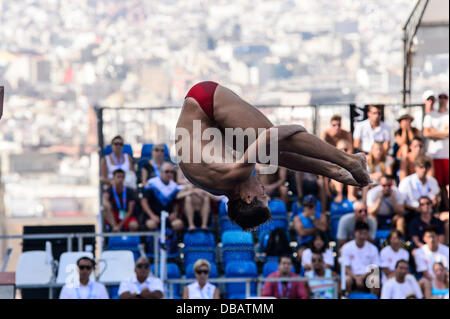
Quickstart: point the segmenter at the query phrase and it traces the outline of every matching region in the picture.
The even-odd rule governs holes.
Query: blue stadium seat
[[[356,292],[355,293],[351,293],[348,297],[348,299],[377,299],[379,298],[375,295],[370,293],[366,293]]]
[[[191,263],[186,266],[186,279],[190,279],[195,278],[194,269],[193,271],[194,263]],[[209,278],[218,278],[218,271],[217,267],[215,263],[210,263],[211,268],[210,271]]]
[[[222,233],[233,230],[242,231],[242,228],[230,220],[228,216],[226,215],[224,216],[219,217],[220,232]]]
[[[122,151],[123,153],[128,154],[133,158],[133,152],[132,148],[130,144],[124,144]],[[103,156],[106,156],[112,153],[112,149],[111,145],[107,145],[104,150],[103,152]]]
[[[231,262],[226,265],[225,272],[225,277],[228,278],[247,278],[245,277],[255,278],[258,276],[256,264],[252,261],[238,261],[234,262]],[[245,282],[240,283],[226,283],[226,297],[229,299],[240,299],[245,298],[246,288]],[[256,283],[252,282],[250,285],[250,295],[255,297],[256,293]]]
[[[112,286],[108,288],[108,292],[110,300],[111,299],[119,299],[118,290],[119,290],[119,286]]]
[[[138,236],[113,236],[108,238],[108,241],[107,250],[131,250],[133,251],[138,250],[138,247],[140,243],[140,237]]]
[[[265,277],[278,270],[278,260],[268,260],[264,265],[263,267],[262,276]],[[295,267],[293,264],[292,267],[291,272],[294,272],[295,274]]]
[[[227,211],[227,203],[223,202],[225,201],[220,201],[219,206],[219,214],[220,218],[222,216],[227,216],[228,212]]]
[[[175,258],[179,257],[180,253],[178,245],[178,241],[176,233],[171,229],[169,228],[165,230],[167,235],[166,240],[167,254],[167,258]],[[155,253],[154,252],[154,241],[153,236],[147,236],[146,239],[147,245],[147,249],[146,253],[147,257],[152,258],[154,258]],[[160,247],[159,238],[158,239],[158,252]]]
[[[354,211],[353,208],[353,202],[352,202],[345,198],[342,202],[338,203],[332,201],[330,205],[330,216],[341,216]]]
[[[284,202],[280,200],[275,199],[268,202],[268,205],[271,212],[271,220],[257,227],[256,232],[257,236],[268,231],[272,231],[276,228],[282,228],[287,229],[289,224],[288,221],[287,209]]]
[[[332,238],[336,241],[337,241],[337,237],[338,227],[339,221],[342,216],[340,215],[336,215],[334,216],[330,216],[330,229]]]
[[[222,234],[222,238],[221,239],[223,247],[253,247],[253,239],[251,233],[242,231],[227,231]]]
[[[228,231],[222,234],[222,259],[225,265],[232,261],[243,260],[252,260],[253,262],[255,256],[253,239],[251,233],[242,231]]]
[[[167,270],[167,279],[180,279],[181,277],[181,273],[179,268],[177,264],[175,263],[168,263],[166,264]],[[173,299],[180,299],[181,295],[180,294],[180,284],[174,284],[173,287]],[[167,297],[169,297],[169,286],[168,284],[164,286],[165,291],[164,292]],[[154,275],[155,273],[154,265],[152,262],[151,266],[151,270]]]
[[[214,236],[211,232],[203,230],[194,230],[192,231],[188,231],[184,236],[183,241],[186,249],[187,248],[199,247],[206,248],[215,248],[216,244],[215,241]]]
[[[390,231],[391,230],[378,230],[377,229],[375,238],[374,243],[378,248],[381,248],[384,243],[387,239],[389,235]]]
[[[287,210],[286,205],[283,201],[275,199],[268,201],[268,206],[270,210],[272,215],[283,215],[287,214]]]

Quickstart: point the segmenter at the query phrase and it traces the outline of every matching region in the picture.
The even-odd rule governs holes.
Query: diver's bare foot
[[[339,182],[347,185],[358,186],[360,185],[354,178],[351,173],[347,170],[341,167],[336,165],[334,169],[334,179]]]
[[[358,186],[363,187],[367,185],[372,182],[371,181],[370,176],[367,170],[367,164],[366,155],[363,153],[359,153],[352,155],[353,156],[355,160],[350,169],[349,170],[352,175],[356,181],[360,184],[355,186]]]

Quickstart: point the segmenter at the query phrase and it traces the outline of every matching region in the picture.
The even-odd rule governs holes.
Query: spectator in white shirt
[[[303,251],[301,258],[301,262],[303,267],[305,271],[312,269],[312,255],[315,253],[321,254],[325,263],[326,268],[330,268],[334,267],[334,257],[332,251],[327,247],[328,243],[323,232],[317,231],[313,234],[312,239],[309,243],[309,247]]]
[[[406,177],[399,183],[399,190],[405,197],[405,208],[414,212],[419,212],[419,198],[423,196],[428,196],[432,200],[434,207],[438,206],[440,199],[439,192],[440,192],[438,183],[435,178],[426,175],[431,168],[431,159],[425,156],[419,156],[415,162],[415,169],[416,173]]]
[[[394,185],[394,180],[392,176],[384,175],[380,180],[379,185],[369,190],[367,196],[368,214],[377,220],[378,228],[387,227],[389,228],[394,227],[403,233],[405,232],[404,217],[403,218],[404,210],[404,197]]]
[[[370,105],[368,109],[368,119],[361,122],[356,125],[353,136],[354,142],[354,148],[362,151],[366,153],[369,153],[374,142],[379,142],[383,143],[383,147],[386,153],[388,153],[390,146],[390,138],[391,140],[390,128],[385,123],[381,121],[381,116],[382,110],[380,106]]]
[[[407,250],[401,248],[402,244],[402,240],[403,234],[397,230],[391,230],[391,231],[388,237],[388,241],[389,245],[383,248],[380,253],[380,260],[382,272],[382,280],[383,284],[387,279],[393,278],[394,274],[395,267],[398,261],[401,260],[409,261],[409,254]]]
[[[354,290],[363,291],[367,291],[366,279],[372,280],[369,277],[374,269],[378,268],[380,264],[378,250],[374,245],[367,241],[369,234],[369,224],[362,222],[357,222],[355,226],[355,239],[345,244],[342,248],[342,261],[345,266],[346,272],[346,289],[349,294]],[[375,288],[370,288],[372,293],[377,294]],[[375,280],[379,280],[379,278],[375,278]]]
[[[425,105],[425,114],[429,114],[430,112],[434,110],[434,106],[436,99],[435,94],[436,93],[430,90],[428,90],[424,92],[422,98]]]
[[[77,262],[79,280],[72,282],[66,283],[63,287],[60,294],[60,299],[109,299],[108,293],[104,285],[95,281],[90,280],[90,277],[95,267],[95,261],[88,257],[81,257]]]
[[[150,272],[150,262],[148,258],[144,257],[140,257],[136,262],[135,266],[135,270],[136,276],[127,280],[122,281],[119,288],[118,294],[120,299],[159,299],[163,298],[163,285],[162,281],[158,278],[154,277]]]
[[[419,285],[417,281],[413,275],[409,274],[409,263],[405,260],[398,260],[395,266],[394,276],[388,280],[384,283],[381,292],[381,299],[403,299],[410,298],[414,295],[418,299],[422,299],[423,295]]]

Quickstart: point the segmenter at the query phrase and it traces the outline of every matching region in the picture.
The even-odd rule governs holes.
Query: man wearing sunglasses
[[[162,281],[158,278],[154,277],[151,273],[150,268],[150,260],[146,257],[141,257],[137,259],[135,266],[135,270],[136,276],[127,280],[122,281],[120,285],[118,293],[120,299],[159,299],[163,298],[163,285]]]
[[[325,263],[323,257],[321,253],[313,253],[311,260],[312,270],[305,272],[305,277],[311,279],[307,282],[311,292],[311,299],[334,299],[334,282],[333,280],[337,275],[328,268]],[[329,280],[321,280],[313,279],[318,277],[323,278],[329,278]]]
[[[90,279],[95,267],[95,261],[88,257],[82,257],[77,261],[78,273],[78,280],[75,280],[75,282],[66,283],[62,289],[60,295],[59,299],[109,299],[107,291],[104,285]]]
[[[349,142],[350,153],[353,153],[352,136],[350,132],[345,130],[341,128],[342,117],[336,114],[331,117],[330,123],[330,127],[324,131],[321,137],[323,140],[336,147],[339,140],[345,140]]]

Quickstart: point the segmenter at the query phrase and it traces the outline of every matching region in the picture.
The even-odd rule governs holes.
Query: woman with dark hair
[[[388,279],[394,276],[395,267],[396,263],[400,260],[404,260],[409,261],[409,253],[402,247],[402,241],[403,235],[399,230],[394,229],[391,230],[387,239],[389,245],[383,248],[380,252],[380,258],[382,273],[382,281],[383,283]]]
[[[112,153],[102,158],[101,163],[101,171],[102,177],[101,181],[108,186],[112,185],[113,176],[113,172],[118,169],[124,170],[125,174],[125,186],[133,188],[136,188],[136,176],[134,172],[133,162],[132,157],[128,154],[123,153],[124,139],[120,136],[116,136],[111,140]]]
[[[313,235],[308,247],[303,251],[301,261],[303,268],[307,271],[312,269],[312,255],[315,253],[320,253],[323,257],[324,262],[327,268],[333,268],[335,263],[334,258],[332,251],[328,247],[328,242],[325,237],[324,232],[316,231]]]

